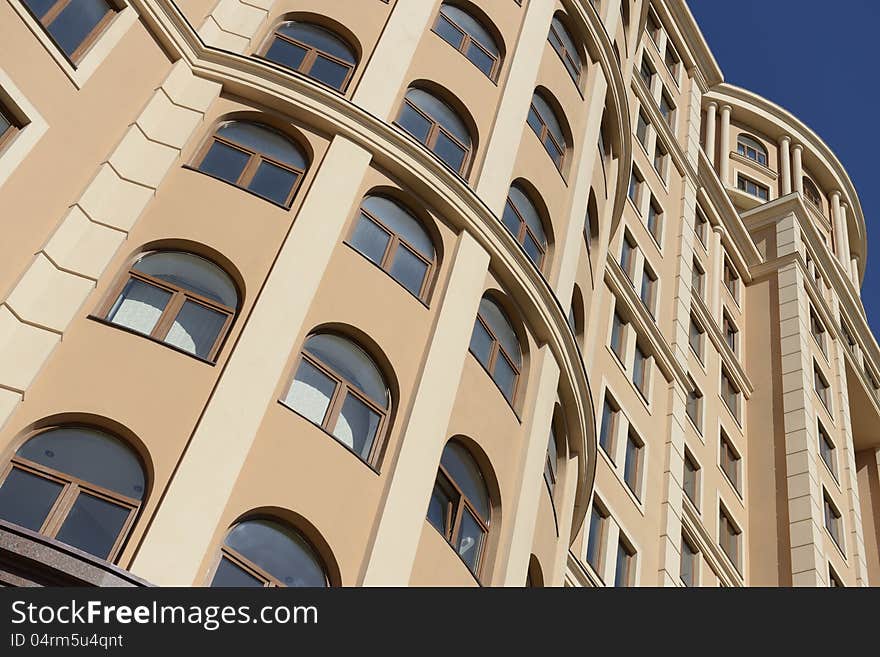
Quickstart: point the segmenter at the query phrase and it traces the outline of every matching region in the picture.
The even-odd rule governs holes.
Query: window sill
[[[89,314],[86,319],[94,321],[101,325],[133,335],[176,352],[204,364],[215,367],[218,359],[210,360],[199,356],[174,345],[167,343],[152,336],[142,333],[130,328],[116,324],[104,318]],[[218,355],[223,348],[224,344],[221,344],[218,350]],[[228,335],[224,337],[224,343]]]

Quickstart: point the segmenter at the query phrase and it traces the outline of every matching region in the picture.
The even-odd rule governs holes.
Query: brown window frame
[[[561,172],[565,164],[568,151],[568,144],[560,145],[550,131],[546,120],[537,107],[535,107],[534,102],[530,101],[530,111],[534,111],[541,124],[541,132],[537,135],[543,148],[551,158],[557,169]],[[550,140],[559,151],[560,155],[558,161],[553,156],[547,148],[544,141],[548,136]],[[559,124],[559,117],[554,117],[557,121]],[[530,127],[534,133],[534,128],[529,124]],[[545,97],[543,102],[547,102]]]
[[[531,236],[532,240],[540,252],[537,268],[542,270],[547,254],[547,247],[544,240],[540,239],[531,229],[508,194],[506,201],[506,205],[513,211],[520,223],[519,231],[514,236],[518,243],[525,248],[525,239],[526,235]]]
[[[445,128],[436,120],[425,112],[407,98],[403,98],[403,104],[416,112],[429,122],[430,126],[424,141],[419,140],[417,136],[414,135],[401,126],[404,131],[418,141],[427,147],[431,152],[436,154],[434,150],[437,141],[438,135],[442,132],[445,137],[449,139],[463,149],[464,155],[462,163],[457,172],[460,176],[465,176],[469,168],[473,154],[473,149],[472,144],[465,144],[458,138]],[[394,125],[399,125],[398,120],[403,110],[402,106]]]
[[[119,277],[119,281],[113,287],[99,308],[97,315],[103,322],[126,331],[149,338],[173,349],[187,353],[196,358],[214,363],[237,313],[237,308],[230,307],[186,289],[135,269],[135,265],[146,256],[164,252],[162,251],[152,251],[140,255],[129,267],[127,274]],[[151,332],[146,334],[115,323],[108,316],[110,311],[132,278],[136,280],[171,293],[170,297]],[[203,358],[195,354],[181,349],[164,341],[174,322],[187,300],[225,315],[226,319],[207,355]]]
[[[730,514],[722,504],[719,508],[719,543],[722,550],[734,566],[739,573],[740,571],[740,565],[742,545],[742,529],[734,521]],[[727,548],[732,548],[733,554],[729,553]]]
[[[441,10],[438,10],[436,18],[432,26],[431,31],[442,39],[444,42],[453,47],[459,52],[472,64],[482,72],[484,72],[466,55],[470,45],[474,45],[493,61],[492,67],[490,72],[487,76],[491,81],[496,82],[501,68],[501,59],[500,55],[494,55],[481,43],[475,39],[466,31],[453,20],[450,16],[443,14],[442,10],[443,4],[441,4]],[[461,44],[457,47],[453,44],[449,43],[438,31],[438,25],[441,20],[445,20],[451,27],[462,35],[462,39]],[[471,15],[471,18],[482,26],[482,22]],[[455,7],[464,11],[462,7]]]
[[[118,556],[131,531],[143,501],[132,498],[22,457],[15,454],[0,471],[0,487],[4,483],[14,469],[63,485],[40,528],[38,533],[51,539],[63,542],[56,538],[75,503],[81,494],[86,494],[129,510],[129,514],[122,526],[107,556],[102,558],[112,564]]]
[[[2,133],[0,133],[0,152],[9,143],[21,129],[20,123],[8,108],[2,104],[0,104],[0,115],[9,123],[9,127]]]
[[[213,132],[197,152],[193,160],[192,168],[203,174],[226,183],[250,193],[267,202],[289,209],[305,175],[306,170],[295,167],[252,149],[226,137],[221,137],[217,133],[223,124],[216,126]],[[292,185],[284,203],[280,204],[271,199],[256,193],[248,188],[260,165],[263,161],[288,171],[296,175],[296,179]],[[249,155],[249,159],[243,168],[236,182],[231,182],[200,169],[207,155],[215,141]],[[282,133],[278,133],[289,140],[294,147],[301,150],[298,144]],[[262,124],[250,122],[258,127],[272,129]],[[250,123],[247,121],[239,121],[243,123]]]
[[[53,22],[69,4],[72,0],[57,0],[40,19],[28,4],[22,0],[22,4],[31,16],[38,22],[54,45],[68,61],[76,67],[102,34],[115,17],[121,11],[115,0],[105,0],[108,10],[84,39],[69,56],[55,40],[48,28]]]
[[[485,555],[489,537],[489,528],[491,524],[492,508],[490,503],[489,519],[484,519],[453,478],[442,463],[439,463],[434,485],[440,487],[449,500],[445,516],[446,522],[443,533],[444,537],[458,556],[456,545],[459,539],[461,520],[464,515],[464,510],[468,511],[477,522],[483,532],[483,540],[472,572],[476,578],[480,580],[485,559]]]
[[[320,49],[280,33],[279,28],[291,21],[284,21],[276,27],[259,52],[259,57],[304,75],[328,88],[333,89],[341,93],[345,93],[357,67],[357,63],[353,64]],[[267,57],[268,50],[274,45],[275,39],[280,39],[307,51],[301,63],[296,68],[288,67]],[[332,86],[312,76],[310,72],[319,55],[349,70],[339,88]],[[336,34],[319,25],[314,25],[331,33],[339,39],[343,40]],[[344,44],[351,49],[348,43]]]
[[[564,61],[568,61],[577,72],[577,76],[571,76],[571,72],[566,65],[566,70],[572,78],[577,88],[580,89],[580,85],[583,77],[583,62],[580,57],[580,53],[576,53],[580,62],[575,61],[568,51],[553,22],[551,20],[550,28],[550,32],[556,36],[557,42],[561,45],[559,50],[548,37],[548,42],[550,42],[551,46],[560,58]],[[568,33],[568,37],[573,43],[575,39],[571,32],[564,23],[561,18],[556,18],[559,22]]]
[[[355,453],[335,437],[333,430],[349,393],[379,415],[379,421],[366,463],[370,468],[377,469],[385,443],[392,407],[389,390],[386,383],[386,393],[388,397],[388,406],[384,409],[371,399],[352,382],[303,349],[296,360],[287,384],[280,399],[282,404],[328,434],[347,449]],[[315,423],[301,415],[297,410],[284,401],[289,395],[303,359],[336,383],[321,423]]]
[[[428,259],[399,234],[390,228],[375,214],[360,206],[357,215],[350,228],[346,242],[359,253],[362,253],[353,244],[354,235],[364,216],[375,224],[389,236],[389,241],[380,263],[374,263],[393,279],[397,280],[390,271],[397,253],[398,246],[405,248],[409,253],[426,264],[427,268],[417,298],[427,304],[433,285],[437,267],[436,250],[434,259]]]
[[[742,457],[733,445],[728,435],[722,429],[720,432],[720,442],[719,465],[726,478],[738,495],[741,494],[742,464]]]
[[[511,369],[514,373],[514,381],[509,400],[505,394],[504,396],[511,405],[517,398],[519,390],[522,372],[519,365],[517,366],[511,356],[506,351],[498,338],[489,326],[488,322],[484,319],[478,310],[476,319],[483,327],[492,340],[492,344],[487,363],[484,367],[492,379],[500,389],[495,378],[495,367],[499,355],[506,360]],[[523,359],[522,348],[517,335],[517,341],[520,347],[520,359]],[[477,361],[482,363],[478,357]]]

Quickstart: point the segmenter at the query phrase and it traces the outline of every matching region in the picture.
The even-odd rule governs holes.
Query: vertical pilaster
[[[714,101],[707,104],[706,115],[705,144],[705,151],[709,161],[714,168],[716,159],[716,133],[717,111],[717,105]]]
[[[803,146],[797,143],[792,146],[792,168],[793,186],[794,190],[803,195],[803,178],[802,155]]]
[[[779,159],[780,181],[780,194],[784,196],[791,193],[792,189],[791,178],[791,168],[790,139],[786,134],[779,141]]]
[[[721,113],[719,161],[719,175],[724,186],[729,186],[731,183],[729,178],[730,146],[730,126],[731,108],[728,104],[721,107]]]

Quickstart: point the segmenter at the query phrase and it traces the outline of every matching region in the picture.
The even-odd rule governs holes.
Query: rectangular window
[[[648,393],[649,365],[648,357],[641,348],[637,345],[635,350],[635,354],[633,372],[633,382],[643,397],[647,400]]]
[[[826,339],[826,332],[824,326],[819,319],[814,309],[811,306],[810,311],[810,329],[813,336],[823,353],[827,356]]]
[[[641,488],[640,484],[644,443],[631,427],[628,433],[624,466],[624,479],[626,484],[636,497],[641,499]]]
[[[660,32],[661,28],[659,21],[652,11],[649,10],[646,26],[646,31],[653,41],[654,41],[655,45],[659,43]]]
[[[639,70],[641,78],[642,78],[647,88],[650,90],[655,72],[647,56],[648,55],[643,55],[641,65]]]
[[[615,311],[613,316],[613,320],[611,336],[611,349],[622,363],[625,358],[625,352],[626,348],[625,339],[625,328],[626,324],[619,314]]]
[[[829,587],[844,587],[842,581],[830,565],[829,566]]]
[[[607,393],[604,400],[599,437],[599,445],[611,459],[614,463],[615,443],[615,438],[619,420],[620,409]]]
[[[825,526],[834,541],[841,550],[843,550],[843,533],[842,518],[841,514],[831,499],[827,491],[823,490],[824,496],[824,514]]]
[[[628,193],[629,198],[635,206],[637,211],[641,214],[640,202],[641,196],[641,191],[644,180],[638,171],[633,167],[631,175]]]
[[[60,48],[71,62],[77,63],[112,19],[117,10],[105,0],[22,0],[32,15],[37,19],[56,45]]]
[[[703,246],[705,247],[707,243],[707,238],[708,222],[699,206],[695,210],[694,230],[697,237]]]
[[[738,354],[738,329],[730,318],[726,311],[723,312],[723,331],[726,343],[734,354]]]
[[[691,348],[700,361],[703,362],[704,354],[704,336],[705,332],[692,314],[690,322],[689,337],[689,343]]]
[[[656,301],[657,275],[651,270],[649,266],[645,263],[643,271],[640,294],[640,299],[652,317],[655,317],[656,311]]]
[[[625,587],[632,586],[634,578],[634,570],[635,550],[627,543],[625,539],[621,536],[618,543],[617,557],[614,583],[615,587]]]
[[[686,587],[694,587],[697,583],[698,561],[699,553],[697,549],[684,533],[682,532],[680,548],[681,552],[680,571],[681,580]]]
[[[738,302],[739,282],[739,278],[734,268],[727,257],[724,257],[723,274],[723,281],[725,286],[731,294],[734,300]]]
[[[695,294],[702,299],[704,299],[705,283],[705,272],[698,260],[696,258],[693,260],[692,275],[692,289]]]
[[[741,191],[765,201],[769,200],[769,188],[738,173],[737,176],[737,188]]]
[[[722,549],[737,569],[739,571],[739,559],[741,535],[741,530],[734,523],[724,507],[722,505],[719,509],[719,541]]]
[[[648,208],[647,227],[649,231],[658,244],[661,242],[661,238],[663,218],[663,212],[655,198],[652,197]]]
[[[588,538],[587,555],[587,561],[597,573],[601,574],[604,557],[604,545],[609,515],[602,507],[601,509],[594,498],[591,513]]]
[[[636,132],[636,136],[643,147],[647,148],[648,120],[640,109],[638,113]]]
[[[675,106],[665,92],[663,92],[659,106],[660,112],[667,124],[674,128],[674,120]]]
[[[700,468],[696,461],[686,448],[684,460],[683,490],[688,499],[692,502],[695,508],[699,510],[699,472]]]
[[[722,368],[721,375],[721,389],[722,397],[727,407],[737,420],[739,420],[739,414],[740,392],[739,388],[734,384],[726,368]]]
[[[688,416],[700,434],[702,432],[702,412],[703,394],[696,385],[692,378],[688,377],[691,388],[688,392],[687,403],[686,408]]]
[[[625,231],[623,241],[622,239],[620,265],[624,272],[632,282],[635,278],[636,250],[636,245],[629,233]]]
[[[817,420],[819,439],[819,446],[821,458],[828,468],[836,480],[837,476],[836,449],[827,432],[820,421]]]
[[[827,380],[820,370],[817,364],[814,361],[814,385],[816,392],[824,405],[829,412],[831,411],[831,397],[830,386]]]
[[[666,163],[668,157],[668,153],[661,143],[658,140],[655,144],[653,163],[655,170],[661,179],[665,181]]]
[[[840,326],[846,345],[850,351],[854,356],[858,356],[858,348],[857,343],[848,327],[841,318],[840,322]]]
[[[680,59],[673,47],[668,41],[664,57],[664,63],[674,79],[677,81],[680,63]]]
[[[11,140],[18,131],[20,127],[9,111],[0,103],[0,149]]]
[[[741,457],[733,447],[728,437],[722,429],[720,435],[720,465],[727,478],[737,492],[740,492]]]

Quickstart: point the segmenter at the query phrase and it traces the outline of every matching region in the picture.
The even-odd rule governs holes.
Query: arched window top
[[[565,137],[559,120],[556,113],[540,92],[536,91],[533,95],[532,103],[540,114],[552,135],[560,145],[565,145]]]
[[[524,189],[519,184],[515,183],[509,189],[508,196],[503,215],[504,224],[522,246],[538,268],[542,266],[547,246],[547,240],[541,218],[534,204]]]
[[[561,168],[568,147],[560,119],[555,111],[539,90],[534,91],[527,119],[529,125],[541,141],[545,149],[552,158],[557,167]]]
[[[313,547],[299,531],[285,523],[267,519],[255,519],[241,522],[234,526],[227,535],[211,585],[215,587],[255,587],[276,586],[299,587],[324,587],[328,585],[326,570],[322,561]]]
[[[295,168],[305,169],[307,165],[307,160],[302,151],[291,139],[272,128],[258,123],[243,121],[229,121],[222,124],[217,130],[216,134],[251,150],[264,155]]]
[[[332,369],[383,408],[387,408],[390,402],[388,389],[383,376],[371,357],[361,348],[346,338],[330,333],[321,333],[311,336],[305,343],[304,350]]]
[[[311,23],[296,21],[290,21],[281,24],[275,31],[340,59],[354,65],[357,61],[357,57],[353,49],[338,35],[327,29]]]
[[[433,260],[435,253],[433,242],[417,218],[399,203],[387,197],[378,195],[370,195],[365,197],[362,203],[363,208],[381,220],[389,228],[405,240],[412,247],[427,258]]]
[[[479,313],[500,343],[502,348],[519,368],[522,364],[522,353],[519,340],[506,314],[497,303],[488,297],[484,296],[479,305]]]
[[[451,440],[446,444],[440,461],[447,473],[458,486],[485,523],[488,525],[491,513],[489,494],[482,474],[478,465],[465,447],[455,440]]]
[[[822,205],[822,198],[818,186],[807,176],[805,174],[802,178],[803,191],[805,196],[812,204],[821,209]]]
[[[125,444],[113,436],[98,430],[84,427],[61,427],[45,431],[28,440],[17,450],[16,455],[52,469],[137,500],[142,500],[145,492],[145,477],[139,457]]]
[[[449,105],[432,94],[420,88],[413,87],[406,92],[406,99],[413,103],[416,107],[426,114],[443,128],[449,132],[467,146],[471,144],[471,138],[468,130],[464,122],[455,111]]]
[[[580,77],[583,64],[579,49],[558,12],[552,19],[548,40],[562,60],[566,68],[573,80],[577,83]]]
[[[475,41],[479,43],[488,53],[497,57],[501,54],[495,39],[479,20],[463,9],[445,2],[440,7],[440,12],[449,19]]]
[[[768,161],[766,148],[763,144],[753,137],[745,133],[740,133],[737,138],[737,150],[739,154],[766,166]]]
[[[183,289],[188,290],[232,309],[238,306],[238,295],[235,285],[226,272],[209,260],[190,253],[178,251],[160,251],[147,254],[142,257],[133,265],[132,269],[149,275]]]

